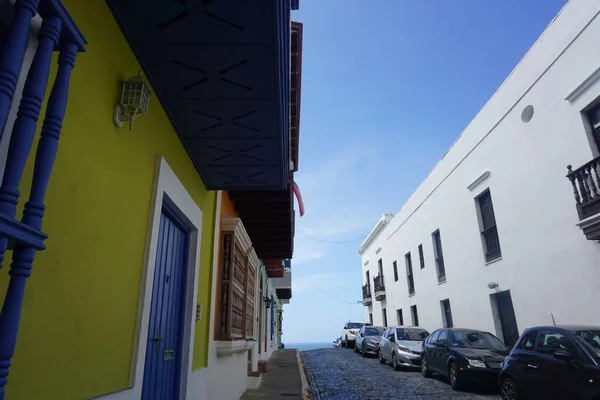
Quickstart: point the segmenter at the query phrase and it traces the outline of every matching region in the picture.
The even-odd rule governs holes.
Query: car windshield
[[[578,330],[573,332],[581,341],[583,344],[594,357],[596,360],[600,360],[600,330]]]
[[[455,347],[502,350],[507,350],[506,346],[501,341],[491,334],[486,332],[466,331],[450,331],[451,346]]]
[[[361,323],[348,323],[347,325],[347,329],[360,329],[365,324]]]
[[[383,328],[367,327],[369,328],[365,328],[365,336],[381,336],[383,333],[384,329]]]
[[[399,340],[418,341],[422,341],[429,336],[429,332],[424,329],[404,328],[396,328],[396,335]]]

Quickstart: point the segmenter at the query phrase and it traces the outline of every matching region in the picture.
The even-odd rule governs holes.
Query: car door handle
[[[536,365],[532,364],[528,364],[527,366],[528,368],[537,369],[538,367]]]

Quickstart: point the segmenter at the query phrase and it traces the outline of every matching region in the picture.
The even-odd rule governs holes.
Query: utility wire
[[[344,300],[338,298],[333,296],[325,291],[318,287],[304,276],[301,272],[300,276],[307,282],[316,289],[330,298],[345,304],[356,304],[356,302],[351,302]],[[297,266],[294,266],[293,269],[295,271],[300,272]]]
[[[313,240],[326,243],[342,244],[354,242],[361,240],[365,240],[364,239],[363,237],[351,240],[341,241],[335,241],[327,240],[316,238],[307,234],[300,229],[297,229],[298,232],[304,236]]]

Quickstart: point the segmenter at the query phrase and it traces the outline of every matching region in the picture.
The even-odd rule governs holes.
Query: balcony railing
[[[375,293],[382,292],[386,291],[385,290],[385,287],[383,277],[383,275],[379,275],[375,277],[374,278],[374,285]]]
[[[485,243],[485,252],[486,262],[492,261],[501,257],[501,251],[497,228],[495,225],[494,225],[481,232]]]
[[[369,284],[368,283],[362,286],[363,300],[371,299],[372,295],[371,292],[371,288]]]
[[[571,165],[567,165],[568,171],[567,177],[571,182],[579,218],[581,220],[585,219],[592,215],[600,213],[600,157],[598,157],[578,168],[573,171]]]
[[[443,256],[439,256],[441,257],[436,258],[435,262],[436,262],[438,278],[438,282],[442,282],[446,280],[446,277],[444,260]]]

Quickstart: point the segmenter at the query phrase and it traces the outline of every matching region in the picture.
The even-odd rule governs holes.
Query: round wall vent
[[[522,122],[526,123],[530,121],[532,118],[534,114],[534,107],[531,105],[529,105],[525,107],[522,112],[521,117]]]

